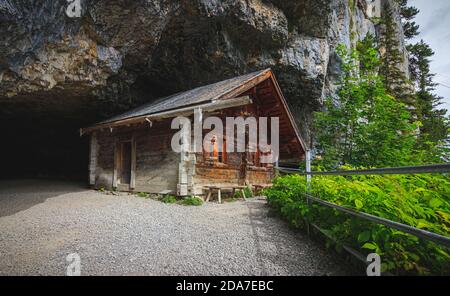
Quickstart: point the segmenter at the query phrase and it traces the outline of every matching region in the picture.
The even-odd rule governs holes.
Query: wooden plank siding
[[[98,159],[96,171],[96,188],[114,189],[119,187],[118,178],[120,159],[120,143],[124,141],[131,140],[132,148],[130,191],[157,193],[166,190],[176,191],[178,179],[177,175],[179,159],[179,155],[173,152],[170,146],[171,138],[175,131],[171,130],[166,121],[162,123],[157,123],[151,128],[147,125],[141,125],[137,127],[130,127],[113,130],[112,134],[108,129],[98,133]]]

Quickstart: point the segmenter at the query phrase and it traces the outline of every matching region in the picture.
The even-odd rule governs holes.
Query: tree
[[[406,75],[405,71],[400,66],[405,64],[405,56],[401,50],[399,38],[401,32],[398,32],[397,25],[394,19],[394,14],[392,8],[386,5],[384,14],[381,20],[383,31],[380,37],[381,66],[380,71],[386,89],[389,94],[407,105],[411,109],[415,109],[415,104],[411,83]]]
[[[442,103],[443,98],[434,94],[435,89],[437,85],[433,80],[436,75],[431,72],[430,65],[434,52],[428,44],[422,40],[416,44],[408,45],[408,49],[410,56],[409,60],[411,77],[415,84],[417,90],[416,99],[421,122],[422,122],[420,138],[422,144],[429,142],[429,144],[439,145],[449,137],[449,122],[446,116],[447,110],[438,108]]]
[[[318,142],[319,153],[323,155],[322,165],[328,168],[334,168],[344,165],[371,167],[393,166],[410,164],[416,160],[412,159],[415,142],[413,131],[418,128],[416,124],[411,123],[410,115],[405,105],[389,95],[378,72],[380,63],[378,53],[373,42],[373,38],[370,37],[359,43],[356,50],[349,51],[343,46],[339,46],[338,53],[342,59],[343,76],[340,85],[337,103],[332,98],[326,99],[326,111],[315,113],[315,130]]]
[[[420,10],[415,7],[411,6],[408,6],[408,0],[398,0],[398,1],[400,8],[400,14],[402,18],[403,29],[404,33],[406,39],[411,39],[419,35],[419,25],[416,24],[416,22],[412,21],[417,15],[420,11]]]

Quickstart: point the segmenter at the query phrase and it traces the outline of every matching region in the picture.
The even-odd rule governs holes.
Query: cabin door
[[[132,146],[131,142],[125,142],[121,143],[121,151],[119,170],[119,175],[118,173],[120,184],[123,184],[130,185],[131,181],[131,158]]]
[[[115,151],[115,161],[113,181],[113,187],[122,190],[131,190],[135,188],[136,166],[136,147],[135,142],[133,139],[129,141],[116,142]]]

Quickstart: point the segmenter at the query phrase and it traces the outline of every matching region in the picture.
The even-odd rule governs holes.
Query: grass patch
[[[172,204],[177,203],[177,198],[175,196],[169,195],[167,195],[160,198],[161,203],[162,202],[168,204]]]
[[[201,206],[203,204],[203,200],[199,199],[201,198],[193,197],[188,197],[184,199],[183,199],[181,203],[182,205],[189,206]]]
[[[138,197],[147,199],[148,198],[151,196],[147,193],[143,192],[138,192],[137,195]]]

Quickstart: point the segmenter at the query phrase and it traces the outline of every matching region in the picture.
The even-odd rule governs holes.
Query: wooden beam
[[[104,123],[95,125],[94,126],[82,129],[82,133],[85,134],[90,133],[96,130],[104,128],[108,128],[112,129],[113,127],[122,126],[130,124],[134,124],[158,119],[173,118],[179,116],[187,116],[193,114],[195,109],[200,108],[204,111],[211,112],[224,109],[248,105],[252,104],[253,102],[249,96],[240,97],[229,99],[219,99],[208,103],[167,111],[149,115],[140,116],[108,123]]]
[[[272,76],[272,71],[269,69],[267,69],[257,77],[253,78],[225,94],[219,97],[218,99],[229,99],[237,96],[254,87],[260,84],[268,79]]]

